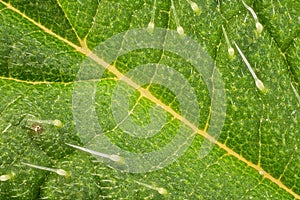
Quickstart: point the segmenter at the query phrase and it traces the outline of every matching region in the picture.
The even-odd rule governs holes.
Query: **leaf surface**
[[[155,27],[177,31],[177,22],[171,1],[157,1],[155,13],[153,11],[154,1],[128,0],[124,1],[62,0],[42,2],[38,1],[12,1],[0,0],[0,110],[0,153],[0,175],[15,174],[11,179],[0,182],[0,199],[7,199],[158,199],[300,199],[300,116],[299,77],[300,73],[299,24],[300,3],[296,1],[246,1],[254,9],[264,29],[260,35],[255,31],[255,20],[241,2],[231,1],[195,1],[201,9],[201,14],[194,13],[188,1],[174,1],[175,12],[186,36],[196,41],[215,64],[222,78],[226,93],[226,113],[224,126],[211,151],[204,158],[200,157],[201,146],[206,142],[205,136],[210,125],[210,117],[215,110],[210,91],[202,71],[197,71],[191,62],[177,54],[163,49],[147,48],[137,49],[121,54],[127,34],[113,53],[120,53],[112,63],[106,63],[107,58],[115,57],[109,50],[110,46],[102,46],[101,55],[96,54],[100,44],[125,31],[147,28],[153,12]],[[194,90],[199,109],[199,119],[190,124],[197,124],[197,134],[184,154],[170,164],[156,171],[141,173],[127,173],[109,167],[106,162],[97,160],[89,154],[70,147],[66,143],[81,146],[88,145],[92,147],[98,135],[87,135],[97,127],[92,123],[79,130],[80,121],[76,121],[74,111],[74,90],[84,62],[103,70],[101,79],[90,83],[96,90],[93,95],[94,111],[88,96],[82,105],[87,105],[86,113],[95,113],[102,132],[117,146],[129,152],[146,153],[160,149],[172,142],[179,130],[186,131],[192,128],[185,122],[186,129],[180,129],[180,117],[185,117],[180,102],[173,91],[161,84],[153,83],[142,85],[143,90],[134,90],[127,103],[131,121],[142,128],[125,130],[121,122],[116,121],[113,111],[113,96],[121,78],[137,66],[153,63],[168,66],[180,73]],[[246,56],[254,71],[267,89],[266,93],[261,92],[256,86],[252,76],[236,49],[233,59],[227,53],[228,48],[222,29],[223,24],[231,44],[235,41]],[[150,126],[154,120],[163,122],[158,134],[145,138],[134,137],[127,132],[141,134],[144,126],[154,132]],[[70,171],[71,177],[63,177],[54,173],[23,166],[21,162]],[[129,92],[134,84],[130,85],[134,78],[129,77],[125,85],[125,91]],[[56,119],[64,123],[61,128],[49,122]],[[36,123],[43,127],[41,131],[35,131]],[[164,188],[169,194],[161,193],[156,188]],[[179,86],[179,92],[190,92]],[[172,79],[174,85],[182,82]],[[132,42],[140,45],[138,38]],[[168,44],[164,39],[161,44]]]

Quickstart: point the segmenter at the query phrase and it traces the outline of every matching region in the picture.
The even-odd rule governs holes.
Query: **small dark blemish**
[[[44,130],[44,128],[41,124],[37,123],[33,123],[31,126],[31,130],[35,132],[36,133],[42,133]]]

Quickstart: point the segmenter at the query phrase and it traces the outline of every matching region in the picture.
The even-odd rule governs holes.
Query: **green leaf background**
[[[72,97],[74,82],[81,64],[85,59],[89,51],[107,39],[126,30],[148,27],[153,9],[153,1],[147,0],[97,0],[50,0],[46,1],[30,0],[0,0],[0,131],[0,175],[15,174],[10,180],[0,182],[0,199],[300,199],[300,100],[299,96],[300,58],[300,2],[295,0],[291,1],[245,1],[255,10],[265,30],[259,35],[255,32],[255,22],[249,11],[238,1],[205,1],[195,0],[202,12],[199,16],[192,10],[187,0],[174,0],[176,10],[180,23],[186,34],[198,42],[211,56],[220,72],[226,87],[227,105],[226,120],[217,144],[209,154],[203,158],[199,158],[199,150],[204,138],[198,135],[183,156],[168,166],[157,171],[137,174],[121,172],[95,160],[93,156],[73,149],[64,143],[83,145],[76,130],[72,112]],[[142,152],[153,150],[169,142],[178,128],[178,121],[171,115],[167,115],[167,122],[163,129],[166,134],[158,136],[152,140],[131,141],[122,131],[117,128],[110,111],[110,99],[118,78],[107,70],[98,85],[96,113],[103,129],[116,144],[129,151]],[[206,86],[198,72],[186,61],[173,53],[152,49],[144,49],[131,52],[118,58],[113,65],[124,74],[135,66],[148,63],[158,63],[168,65],[182,73],[194,88],[199,102],[200,114],[199,130],[204,130],[209,121],[210,99]],[[236,42],[245,54],[258,76],[267,88],[267,93],[262,93],[256,88],[253,78],[238,54],[232,59],[228,56],[226,42],[221,28],[222,24],[227,31],[229,39]],[[170,1],[156,0],[155,26],[175,30],[176,25]],[[133,119],[140,125],[149,123],[149,109],[154,105],[149,99],[140,97],[138,92],[131,97],[131,103],[137,105],[133,112]],[[164,103],[178,111],[179,105],[174,94],[164,87],[150,84],[149,91]],[[56,127],[50,124],[45,124],[42,133],[36,133],[28,128],[32,125],[26,119],[32,116],[36,119],[49,120],[60,119],[63,123],[63,127]],[[63,169],[71,172],[71,177],[63,177],[56,174],[22,165],[21,162]],[[167,196],[139,183],[165,188],[168,192]],[[133,148],[135,142],[139,142],[139,148]]]

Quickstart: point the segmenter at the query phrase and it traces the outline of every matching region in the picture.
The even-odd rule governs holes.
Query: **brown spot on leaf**
[[[44,130],[44,128],[41,124],[37,123],[33,123],[31,126],[31,130],[32,130],[36,133],[42,133]]]

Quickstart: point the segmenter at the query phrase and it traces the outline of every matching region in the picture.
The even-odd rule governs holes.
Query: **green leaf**
[[[300,199],[300,96],[300,37],[300,3],[296,1],[245,1],[255,12],[263,28],[262,33],[257,32],[254,18],[241,2],[231,1],[193,1],[199,6],[201,13],[193,11],[190,1],[150,1],[130,0],[122,1],[62,0],[36,1],[0,0],[0,128],[0,199],[223,199]],[[262,92],[256,87],[254,78],[233,43],[238,45],[250,64],[255,74],[264,84],[266,91]],[[30,167],[23,162],[56,170],[61,169],[70,172],[70,176],[63,176],[54,172]],[[222,25],[235,52],[233,57],[228,55],[228,46]],[[154,30],[147,29],[149,22],[154,22]],[[88,149],[94,150],[98,156],[91,156]],[[184,31],[184,36],[177,33],[181,26]]]

